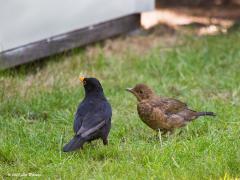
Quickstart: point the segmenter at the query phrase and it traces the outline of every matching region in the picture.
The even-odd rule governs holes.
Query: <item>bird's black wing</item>
[[[111,107],[109,103],[106,101],[103,101],[99,102],[95,102],[93,106],[89,109],[86,111],[88,112],[80,116],[81,120],[81,125],[79,129],[75,132],[77,136],[78,135],[81,135],[81,137],[85,137],[91,134],[99,129],[104,126],[107,120],[110,120],[112,113]]]
[[[74,123],[73,128],[75,133],[77,133],[77,132],[80,128],[82,124],[84,118],[91,109],[93,105],[94,106],[93,102],[89,101],[85,101],[87,100],[85,98],[79,105],[75,114],[74,121]]]

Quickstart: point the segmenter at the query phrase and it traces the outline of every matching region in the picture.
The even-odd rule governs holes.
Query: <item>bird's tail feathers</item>
[[[70,142],[63,147],[63,151],[66,152],[68,152],[76,150],[80,148],[82,148],[84,142],[82,138],[80,137],[82,136],[74,136],[70,141]]]
[[[212,112],[197,112],[197,116],[216,116],[216,114]]]

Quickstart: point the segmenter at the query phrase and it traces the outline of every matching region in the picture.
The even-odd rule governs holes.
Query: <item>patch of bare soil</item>
[[[240,10],[239,6],[223,7],[213,6],[211,7],[175,7],[159,8],[151,12],[143,13],[142,18],[142,25],[147,29],[159,24],[166,24],[175,29],[175,30],[184,27],[190,27],[194,28],[196,34],[201,35],[214,35],[220,33],[227,33],[228,29],[230,29],[236,22],[240,20]]]

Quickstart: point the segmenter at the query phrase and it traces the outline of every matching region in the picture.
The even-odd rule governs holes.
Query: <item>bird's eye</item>
[[[141,90],[138,92],[141,94],[143,94],[143,91]]]

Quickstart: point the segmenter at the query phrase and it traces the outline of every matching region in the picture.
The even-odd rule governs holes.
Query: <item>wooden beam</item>
[[[62,52],[91,43],[98,41],[128,32],[137,28],[139,28],[140,24],[140,13],[131,15],[112,20],[85,28],[80,29],[69,32],[51,37],[40,41],[35,42],[2,52],[0,54],[0,69],[3,69],[34,61],[54,54]]]

